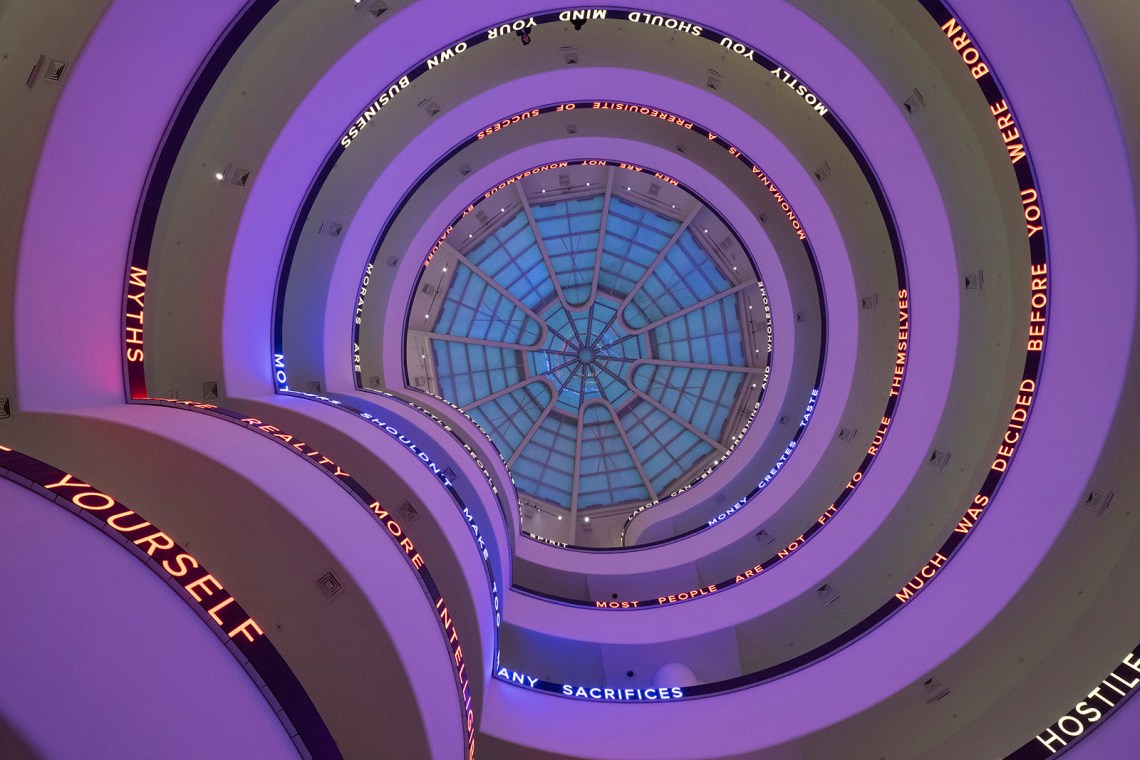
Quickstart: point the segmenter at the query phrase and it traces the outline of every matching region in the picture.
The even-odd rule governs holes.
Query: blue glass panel
[[[636,466],[608,409],[592,404],[583,411],[583,430],[581,447],[578,504],[580,508],[594,506],[605,506],[635,499],[648,500],[649,494],[637,473]]]
[[[598,289],[623,298],[629,294],[681,224],[678,222],[614,197],[610,202],[603,245],[598,282]]]
[[[571,305],[586,304],[591,293],[598,243],[603,197],[599,195],[589,198],[571,200],[533,206],[532,210],[563,294]]]
[[[569,505],[572,496],[573,460],[577,435],[577,422],[552,413],[543,419],[528,445],[522,449],[513,466],[513,472],[517,486],[520,490],[555,504]]]
[[[472,272],[470,268],[462,264],[457,268],[434,327],[435,331],[444,334],[478,338],[492,341],[531,345],[537,342],[541,334],[541,326],[515,304]]]
[[[529,308],[534,310],[554,296],[554,288],[525,213],[520,211],[467,253],[466,259],[478,267]]]
[[[681,424],[647,402],[639,399],[629,406],[621,416],[621,422],[633,447],[643,466],[653,488],[659,493],[713,450],[711,446],[686,430]]]
[[[624,314],[624,318],[631,327],[640,328],[659,321],[686,308],[727,290],[732,286],[700,246],[690,230],[684,230],[674,245],[669,248],[659,265],[655,267],[642,286],[634,295]]]
[[[651,350],[658,358],[683,362],[706,363],[731,366],[746,366],[743,341],[738,314],[738,295],[734,293],[719,299],[684,315],[676,317],[651,331]]]
[[[490,394],[490,388],[504,388],[519,382],[523,376],[521,353],[513,350],[437,339],[432,342],[433,359],[442,396],[462,407]]]

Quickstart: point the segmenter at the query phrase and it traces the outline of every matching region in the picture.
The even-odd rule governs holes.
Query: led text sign
[[[482,43],[509,38],[520,32],[530,32],[541,25],[574,21],[631,21],[636,33],[647,26],[686,34],[712,42],[720,47],[764,68],[773,77],[784,84],[816,114],[824,118],[830,110],[819,96],[785,67],[744,43],[720,32],[681,18],[618,8],[555,11],[509,20],[456,42],[424,60],[387,85],[358,115],[344,132],[338,142],[340,149],[347,149],[376,118],[403,92],[421,76],[443,65],[454,65],[464,54]]]
[[[466,727],[468,759],[474,758],[475,740],[475,718],[470,691],[470,679],[466,672],[466,662],[456,629],[445,600],[420,551],[398,521],[355,479],[322,451],[284,430],[260,419],[243,415],[238,412],[213,405],[184,400],[149,398],[146,403],[197,410],[245,427],[274,441],[321,468],[356,499],[383,528],[385,532],[400,550],[425,590],[437,614],[439,624],[451,654]]]
[[[448,492],[464,517],[481,557],[490,588],[490,596],[495,615],[496,628],[500,622],[501,606],[495,572],[487,542],[484,537],[488,534],[484,523],[479,521],[448,476],[446,468],[441,466],[425,451],[421,445],[399,429],[375,414],[358,408],[345,400],[284,389],[280,393],[308,399],[334,407],[355,415],[388,434],[415,456]],[[477,505],[476,510],[485,516]]]
[[[1111,672],[1076,705],[1034,738],[1007,756],[1006,760],[1043,760],[1061,751],[1101,724],[1117,708],[1127,699],[1134,694],[1140,684],[1140,645],[1124,657],[1118,666]]]
[[[198,559],[150,521],[108,494],[77,476],[0,445],[0,474],[20,484],[31,483],[30,487],[105,531],[109,529],[124,539],[121,545],[167,582],[180,588],[182,598],[193,606],[221,639],[232,643],[240,654],[253,668],[285,712],[293,726],[291,735],[298,736],[312,755],[318,758],[341,758],[340,753],[328,729],[297,678],[258,624],[223,585]]]

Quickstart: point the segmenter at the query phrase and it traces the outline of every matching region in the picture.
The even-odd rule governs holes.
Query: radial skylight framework
[[[409,378],[413,385],[434,392],[464,408],[489,433],[511,468],[522,499],[546,508],[602,511],[658,500],[685,483],[728,449],[743,410],[759,396],[768,353],[755,350],[746,293],[758,289],[755,271],[735,237],[728,242],[737,255],[731,260],[705,227],[715,216],[687,193],[684,204],[666,204],[628,188],[616,188],[611,168],[602,182],[576,181],[556,192],[519,190],[485,205],[481,229],[461,235],[460,245],[444,244],[436,279],[424,276],[420,299],[409,317]]]

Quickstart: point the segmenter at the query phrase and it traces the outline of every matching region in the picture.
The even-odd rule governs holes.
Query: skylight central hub
[[[628,384],[627,373],[628,365],[644,357],[643,340],[637,335],[626,332],[617,318],[619,302],[607,296],[598,296],[583,310],[571,310],[558,300],[543,312],[542,317],[547,327],[546,342],[529,353],[529,363],[533,377],[543,376],[549,379],[557,390],[557,408],[576,417],[585,403],[596,400],[619,408],[634,396]]]

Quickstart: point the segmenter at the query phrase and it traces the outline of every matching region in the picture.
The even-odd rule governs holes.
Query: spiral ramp
[[[0,320],[0,757],[956,758],[1134,758],[1140,666],[1136,323],[1137,315],[1140,7],[1125,1],[762,0],[561,7],[520,0],[249,0],[181,4],[9,0],[0,6],[3,304]]]

